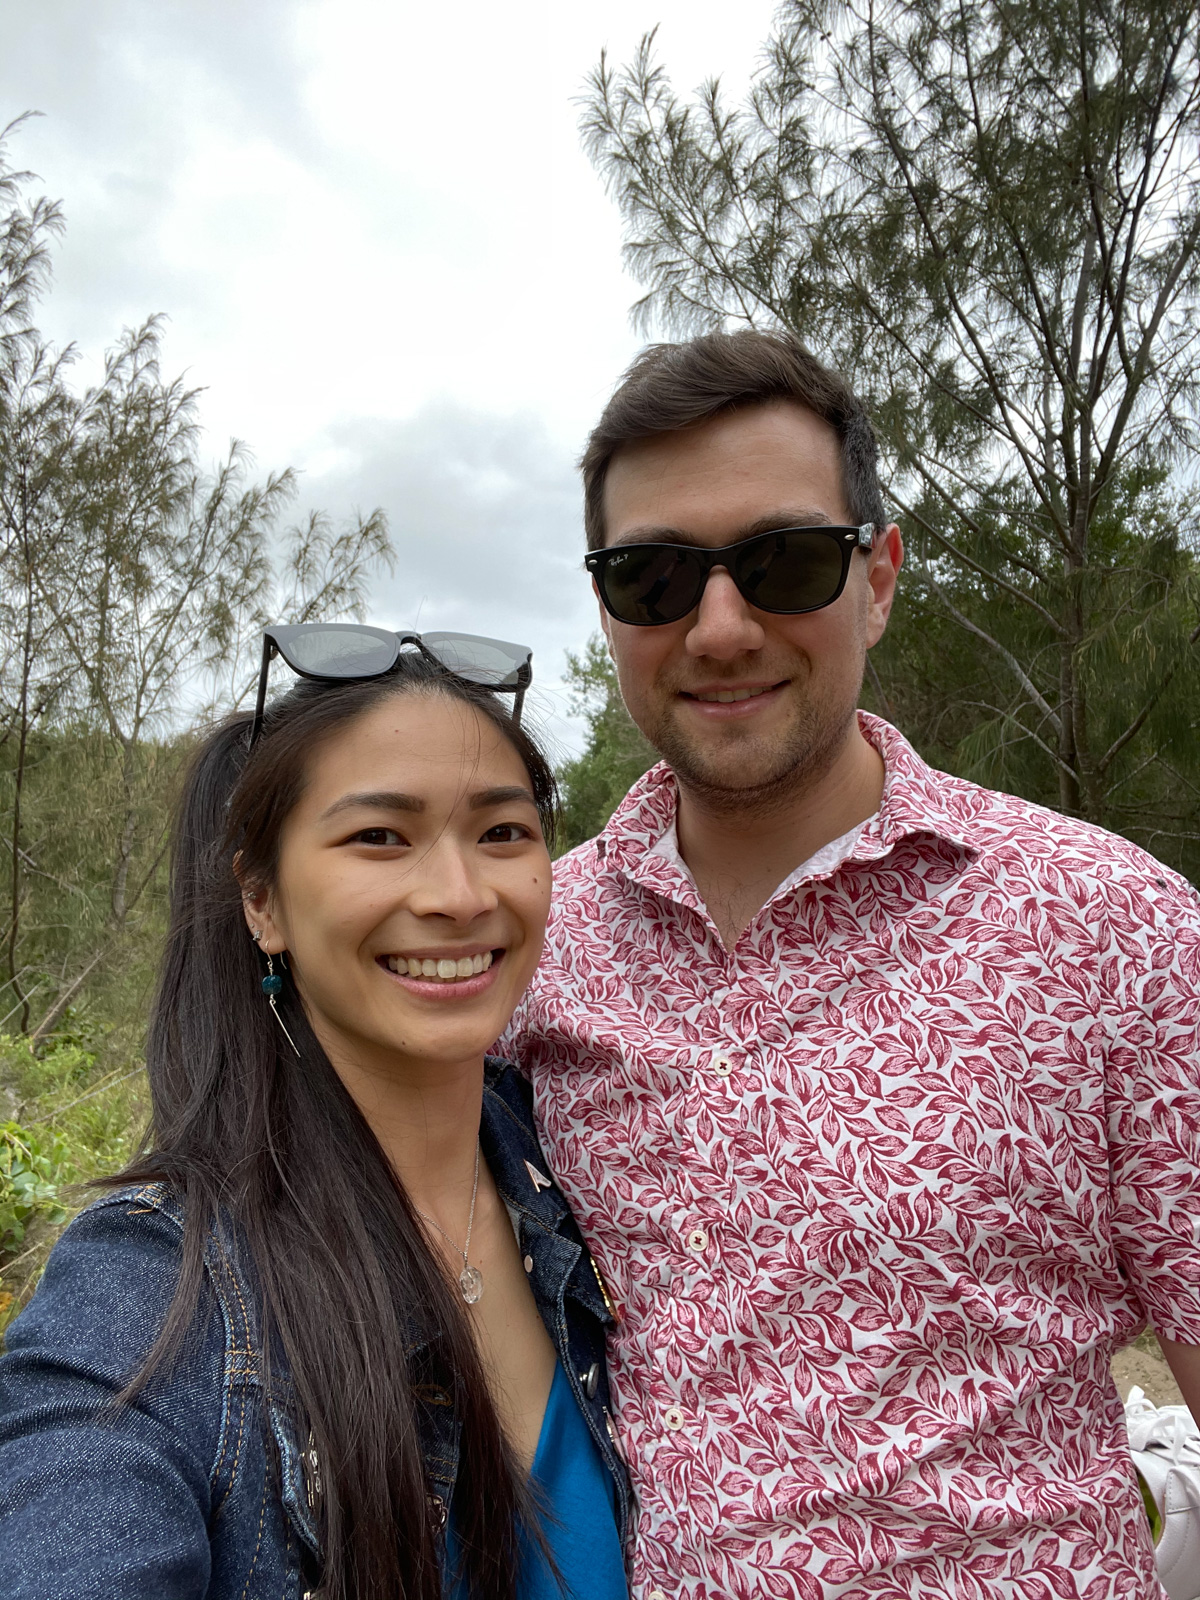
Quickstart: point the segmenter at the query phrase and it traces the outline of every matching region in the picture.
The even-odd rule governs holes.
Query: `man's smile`
[[[707,704],[711,703],[730,704],[758,697],[785,686],[787,679],[771,683],[745,683],[733,685],[720,685],[687,691],[680,691],[684,698],[695,700]]]
[[[756,715],[777,701],[788,687],[790,680],[784,679],[771,682],[716,683],[677,692],[679,698],[695,709],[697,714],[706,720],[718,720],[739,719]]]

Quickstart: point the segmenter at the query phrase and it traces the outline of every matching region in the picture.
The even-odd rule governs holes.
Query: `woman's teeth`
[[[493,958],[491,950],[483,953],[459,958],[424,959],[389,956],[386,964],[393,973],[429,980],[451,982],[470,977],[488,969],[492,964]]]

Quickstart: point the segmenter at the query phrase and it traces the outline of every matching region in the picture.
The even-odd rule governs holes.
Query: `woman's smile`
[[[283,948],[313,1029],[350,1087],[360,1071],[372,1079],[451,1070],[482,1057],[506,1026],[540,956],[551,881],[550,863],[527,770],[511,742],[476,710],[438,695],[405,695],[383,700],[313,752],[307,763],[305,788],[283,828],[270,932]]]
[[[499,964],[505,953],[503,948],[457,952],[452,950],[444,951],[394,954],[377,957],[377,963],[410,993],[442,1002],[467,1000],[484,993],[495,980]]]

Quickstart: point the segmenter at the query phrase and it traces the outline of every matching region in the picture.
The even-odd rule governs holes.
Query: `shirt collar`
[[[902,839],[921,834],[940,838],[974,856],[981,847],[974,826],[985,803],[986,790],[928,767],[900,732],[880,718],[864,711],[858,713],[862,734],[885,760],[885,785],[879,811],[865,825],[844,863],[882,860]],[[633,786],[595,842],[604,867],[620,873],[658,893],[705,914],[695,886],[671,849],[654,850],[668,832],[673,831],[678,803],[678,786],[668,763],[660,761]]]

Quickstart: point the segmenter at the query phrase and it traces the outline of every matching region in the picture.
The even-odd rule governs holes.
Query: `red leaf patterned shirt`
[[[1200,1345],[1200,910],[1191,887],[1128,841],[928,768],[892,727],[862,715],[888,773],[880,814],[783,884],[728,953],[673,846],[676,786],[666,765],[640,779],[601,835],[561,861],[547,953],[505,1044],[530,1070],[547,1153],[622,1315],[610,1349],[615,1405],[640,1504],[633,1600],[869,1596],[889,1600],[1120,1600],[1161,1595],[1108,1361],[1147,1321],[1167,1337]]]

